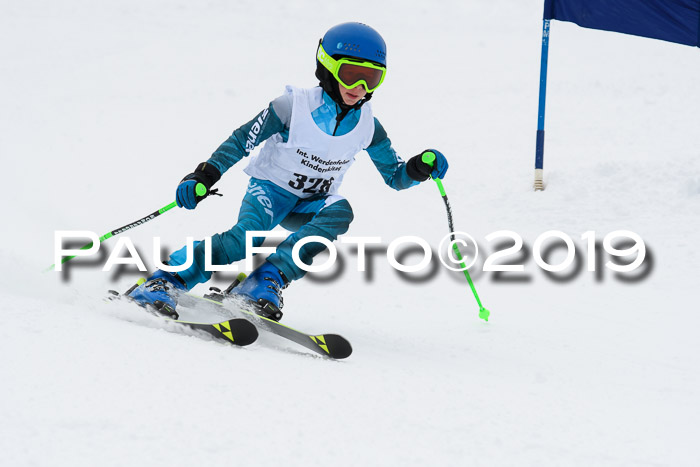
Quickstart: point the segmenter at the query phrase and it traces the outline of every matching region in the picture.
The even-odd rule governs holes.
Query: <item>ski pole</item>
[[[452,242],[452,247],[458,261],[471,289],[479,307],[479,318],[488,321],[490,311],[483,306],[474,285],[469,273],[464,263],[463,258],[455,240],[452,212],[444,187],[440,178],[430,178],[435,181],[445,204],[450,232],[450,239]],[[421,159],[422,161],[432,167],[433,167],[436,157],[433,152],[425,152]]]
[[[98,239],[100,243],[127,230],[137,227],[153,219],[177,206],[177,202],[173,200],[173,202],[158,210],[144,217],[126,225],[113,230],[103,235]],[[195,192],[198,197],[203,197],[207,194],[216,194],[218,190],[212,190],[208,193],[206,187],[202,183],[198,183],[195,188]],[[63,264],[77,256],[75,255],[71,256],[62,257],[60,264]],[[79,249],[84,250],[89,249],[93,246],[93,242],[88,243]],[[56,264],[53,264],[43,272],[51,271],[55,268]]]

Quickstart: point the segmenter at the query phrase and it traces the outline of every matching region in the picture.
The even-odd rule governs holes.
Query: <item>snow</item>
[[[544,192],[532,192],[542,7],[540,1],[408,2],[223,2],[38,0],[3,4],[0,20],[0,150],[4,171],[0,288],[3,322],[0,332],[0,448],[4,466],[142,465],[500,465],[693,466],[700,462],[696,445],[700,357],[696,298],[700,188],[700,63],[694,48],[552,22],[547,109]],[[523,273],[473,272],[480,298],[493,314],[485,324],[463,277],[440,268],[430,281],[401,280],[382,253],[374,255],[372,272],[357,272],[357,254],[338,244],[347,267],[336,281],[298,281],[285,290],[285,323],[310,332],[338,332],[353,342],[354,354],[345,361],[329,361],[269,334],[243,349],[177,332],[125,305],[103,303],[106,288],[126,289],[141,275],[138,271],[100,272],[106,258],[70,266],[68,276],[40,272],[53,262],[55,230],[91,230],[100,235],[170,203],[177,182],[288,85],[313,86],[313,52],[319,38],[332,24],[355,19],[377,27],[389,44],[389,74],[373,101],[374,109],[404,159],[432,146],[447,154],[451,168],[444,181],[458,228],[476,237],[485,254],[495,251],[485,236],[503,229],[522,236],[528,253],[507,257],[526,266]],[[419,235],[435,247],[448,230],[443,204],[433,182],[399,193],[387,188],[366,156],[361,154],[342,187],[356,214],[348,236],[381,236],[383,248],[400,236]],[[233,226],[247,178],[236,166],[218,183],[224,197],[205,201],[193,213],[178,209],[127,233],[150,266],[153,236],[159,235],[168,250],[179,247],[187,236],[200,238]],[[649,250],[645,275],[613,273],[599,262],[596,273],[587,271],[585,232],[594,231],[598,241],[617,229],[640,234]],[[550,230],[561,230],[575,241],[582,269],[563,271],[569,280],[554,281],[535,264],[531,250],[537,237]],[[562,261],[563,250],[557,250],[550,262]],[[212,283],[224,287],[232,273]]]

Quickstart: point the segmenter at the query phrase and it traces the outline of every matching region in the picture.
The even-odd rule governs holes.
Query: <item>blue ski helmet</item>
[[[338,56],[349,57],[370,61],[386,67],[386,45],[383,39],[379,33],[368,25],[356,22],[347,22],[335,26],[328,30],[322,39],[321,43],[328,54],[335,58]]]
[[[335,26],[328,30],[319,43],[328,54],[335,58],[349,57],[373,62],[386,68],[386,45],[384,40],[378,32],[368,25],[357,22],[347,22]],[[348,107],[343,101],[339,91],[339,84],[329,71],[317,60],[316,76],[319,80],[319,85],[343,108]],[[362,100],[352,107],[358,108],[372,97],[372,93],[368,93]]]

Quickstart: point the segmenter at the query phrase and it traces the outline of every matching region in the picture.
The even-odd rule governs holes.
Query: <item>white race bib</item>
[[[253,157],[244,172],[253,177],[270,181],[303,199],[319,193],[336,194],[344,175],[355,160],[355,155],[369,146],[374,134],[374,120],[369,103],[363,104],[359,121],[354,129],[345,135],[337,136],[328,135],[315,124],[311,112],[323,103],[322,88],[303,89],[287,86],[286,91],[292,93],[293,103],[288,142],[283,142],[280,134],[274,135],[266,141],[260,153]]]

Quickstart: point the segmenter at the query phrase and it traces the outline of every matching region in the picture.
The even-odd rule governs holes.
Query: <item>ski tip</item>
[[[259,333],[257,327],[252,323],[246,319],[242,318],[238,318],[236,319],[232,319],[228,321],[230,325],[234,344],[240,346],[250,345],[256,341]]]
[[[344,359],[350,356],[353,350],[349,341],[340,335],[332,334],[325,334],[323,337],[325,338],[325,342],[329,356],[334,359]]]

